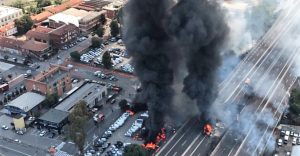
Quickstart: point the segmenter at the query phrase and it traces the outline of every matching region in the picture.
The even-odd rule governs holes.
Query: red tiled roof
[[[14,22],[11,22],[5,25],[0,28],[0,32],[5,32],[9,30],[14,28],[15,27]]]
[[[41,22],[47,19],[49,19],[47,18],[53,15],[53,14],[48,11],[44,11],[39,14],[31,16],[31,19],[36,23]]]
[[[37,52],[41,52],[46,49],[49,48],[48,44],[46,43],[39,42],[31,40],[27,41],[26,40],[25,44],[22,45],[22,47],[23,49],[32,51]]]
[[[5,37],[0,37],[0,47],[3,47],[17,50],[21,50],[20,46],[21,47],[25,42],[24,41],[11,38]]]
[[[44,32],[36,31],[36,29],[32,29],[26,33],[26,37],[29,38],[34,38],[40,40],[48,41],[49,39],[47,31],[46,33]]]
[[[83,5],[80,5],[76,6],[73,8],[80,9],[88,11],[94,11],[95,10],[94,7],[87,6]]]
[[[83,0],[70,0],[67,2],[57,6],[51,7],[46,8],[46,10],[54,14],[61,12],[69,8],[70,7],[72,7],[76,5],[81,3]]]

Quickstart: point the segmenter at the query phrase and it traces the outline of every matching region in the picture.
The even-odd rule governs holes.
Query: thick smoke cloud
[[[186,63],[188,74],[184,81],[184,86],[183,90],[191,99],[195,99],[197,103],[200,112],[205,113],[213,102],[217,95],[216,82],[216,71],[221,63],[220,48],[223,44],[227,36],[228,28],[226,24],[221,10],[215,2],[203,0],[181,0],[172,10],[170,21],[170,31],[176,38],[179,46],[181,46],[180,51],[186,59]]]
[[[150,116],[149,130],[150,128],[149,140],[154,140],[157,132],[163,127],[164,123],[163,121],[165,114],[170,106],[173,93],[172,87],[173,77],[173,70],[170,61],[169,53],[172,48],[169,44],[170,39],[165,30],[165,29],[162,23],[165,16],[166,18],[168,7],[172,4],[167,0],[130,0],[126,7],[126,12],[125,23],[126,27],[125,32],[125,43],[130,55],[133,57],[133,61],[136,73],[140,80],[143,90],[141,95],[138,100],[146,104],[147,102]]]
[[[157,133],[164,125],[164,120],[167,115],[174,113],[172,107],[172,100],[175,94],[173,89],[174,81],[181,72],[177,71],[183,69],[180,65],[184,64],[186,68],[187,74],[183,81],[183,91],[190,98],[196,101],[200,112],[205,112],[216,96],[216,71],[221,62],[219,51],[225,40],[227,33],[227,26],[225,23],[220,9],[216,3],[205,0],[182,0],[175,4],[174,1],[164,0],[130,0],[125,9],[125,43],[130,55],[133,57],[133,62],[137,76],[141,82],[143,90],[137,100],[143,103],[147,103],[150,115],[150,121],[147,126],[150,131],[148,141],[154,140]],[[182,107],[189,107],[189,103],[184,103]]]

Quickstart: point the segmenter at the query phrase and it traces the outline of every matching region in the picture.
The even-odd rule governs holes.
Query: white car
[[[2,125],[2,129],[7,130],[9,129],[8,126],[4,125]]]
[[[17,139],[16,139],[13,141],[20,143],[21,143],[21,141]]]
[[[47,133],[46,129],[45,131],[44,129],[39,135],[42,137]]]
[[[296,145],[297,141],[297,138],[295,136],[292,141],[292,144],[295,145]]]
[[[283,140],[282,139],[278,139],[278,143],[277,141],[278,146],[282,146],[283,144]]]

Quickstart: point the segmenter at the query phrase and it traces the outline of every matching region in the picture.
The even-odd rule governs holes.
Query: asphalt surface
[[[227,125],[227,130],[222,138],[205,136],[200,133],[201,127],[196,126],[192,119],[185,124],[156,155],[161,156],[188,155],[214,155],[218,156],[231,155],[262,155],[263,151],[273,143],[272,134],[286,106],[289,96],[288,92],[296,80],[296,78],[293,73],[295,60],[299,54],[299,47],[293,48],[288,47],[289,45],[283,46],[280,44],[285,38],[287,34],[297,27],[296,18],[298,13],[299,3],[296,4],[287,11],[282,13],[272,28],[237,67],[232,74],[227,77],[225,81],[219,85],[219,96],[216,101],[218,109],[224,111],[218,116],[225,115],[221,118]],[[245,80],[250,79],[250,86],[253,87],[255,92],[254,97],[248,99],[247,96]],[[236,108],[233,109],[231,105],[237,105],[241,103],[241,108],[236,110]]]

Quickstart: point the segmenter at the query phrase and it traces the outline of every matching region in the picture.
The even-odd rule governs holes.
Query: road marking
[[[186,132],[185,130],[186,133],[183,133],[181,136],[169,150],[166,154],[167,155],[171,152],[173,148],[177,145],[180,140],[182,139],[193,126],[190,126],[187,130]],[[194,123],[194,122],[193,121],[193,123]]]
[[[191,155],[193,155],[198,148],[206,138],[207,137],[206,134],[204,138],[203,136],[203,139],[201,141],[192,152]]]
[[[184,156],[186,154],[196,141],[197,140],[198,140],[201,135],[199,133],[198,135],[192,142],[185,151],[182,155]]]
[[[157,154],[158,155],[166,148],[175,137],[176,135],[177,137],[177,134],[183,130],[183,127],[185,127],[190,120],[187,120],[184,124],[182,127],[181,125],[181,127],[168,141],[160,150]]]
[[[0,147],[13,151],[27,156],[31,156],[31,155],[17,150],[11,148],[1,145],[0,146]]]
[[[177,152],[175,152],[173,156],[176,156],[177,154]]]
[[[183,147],[186,143],[188,141],[186,140],[185,140],[182,144]]]

